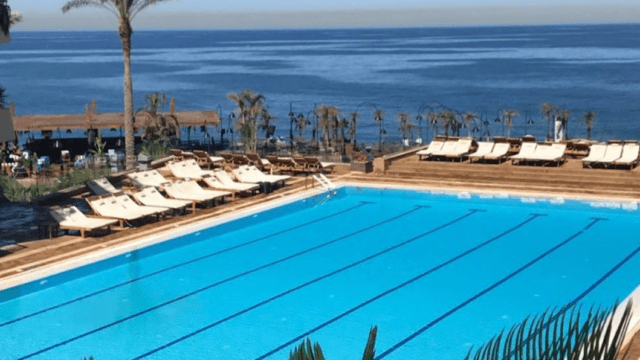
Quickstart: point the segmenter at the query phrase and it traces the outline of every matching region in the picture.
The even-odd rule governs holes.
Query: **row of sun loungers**
[[[456,141],[444,141],[436,140],[432,141],[428,148],[418,152],[420,160],[427,159],[439,159],[458,160],[462,161],[469,153],[473,143],[473,139],[460,139]]]
[[[553,164],[557,164],[558,166],[564,162],[565,158],[566,144],[556,143],[549,145],[539,145],[534,142],[524,142],[519,153],[510,157],[512,164],[531,164],[529,163],[544,165]]]
[[[254,166],[260,170],[276,170],[294,173],[331,173],[335,164],[323,162],[317,157],[301,156],[285,157],[271,156],[267,156],[263,159],[258,154],[252,153],[239,154],[225,153],[221,153],[221,155],[227,163],[237,165],[249,165]]]
[[[52,215],[60,225],[61,230],[78,230],[83,238],[86,232],[103,228],[110,230],[111,226],[119,223],[120,227],[128,223],[183,210],[190,207],[194,212],[197,204],[209,202],[214,203],[228,196],[233,196],[237,193],[247,193],[252,194],[260,190],[260,183],[270,187],[285,183],[291,177],[284,175],[267,175],[253,166],[246,165],[234,170],[234,175],[239,182],[234,180],[224,169],[202,170],[193,158],[168,165],[167,167],[178,180],[171,181],[155,170],[143,171],[126,175],[135,187],[124,190],[118,189],[105,178],[88,181],[86,185],[94,195],[85,199],[96,215],[103,218],[89,218],[75,207],[55,208],[50,211]],[[205,182],[211,189],[206,189],[200,186],[197,181]]]
[[[630,143],[626,144],[596,144],[592,145],[588,156],[582,159],[583,167],[590,167],[599,166],[607,168],[612,167],[629,167],[630,170],[638,164],[640,151],[640,145],[637,143]]]

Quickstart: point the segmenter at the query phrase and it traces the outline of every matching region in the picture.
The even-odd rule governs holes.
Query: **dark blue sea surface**
[[[367,101],[386,111],[387,141],[399,141],[397,114],[405,110],[415,117],[422,104],[438,102],[462,112],[470,110],[491,120],[490,135],[502,135],[502,125],[493,121],[500,108],[518,109],[522,115],[514,120],[512,135],[519,136],[525,132],[525,114],[535,122],[526,131],[542,138],[548,129],[540,114],[539,104],[549,101],[573,112],[568,129],[570,137],[586,137],[585,127],[580,121],[584,112],[591,109],[598,113],[593,136],[600,139],[640,139],[639,103],[640,93],[640,25],[599,25],[591,26],[479,27],[350,30],[136,31],[133,38],[133,74],[136,108],[143,107],[145,93],[159,91],[176,98],[178,110],[222,109],[224,118],[235,108],[225,95],[248,88],[266,95],[268,108],[277,116],[277,134],[287,136],[289,129],[288,115],[291,103],[295,113],[308,114],[317,103],[336,105],[346,114]],[[108,32],[14,32],[12,44],[0,46],[0,84],[7,88],[9,100],[15,101],[17,114],[82,113],[86,103],[97,98],[99,112],[122,111],[122,54],[116,30]],[[378,129],[372,122],[372,104],[359,106],[362,115],[358,138],[368,141],[377,141]],[[430,139],[433,130],[423,124],[425,137]]]

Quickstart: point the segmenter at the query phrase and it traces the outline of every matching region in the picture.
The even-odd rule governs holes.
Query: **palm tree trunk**
[[[135,145],[133,99],[133,94],[131,70],[131,38],[132,32],[129,21],[126,19],[120,18],[119,34],[120,36],[123,50],[124,76],[123,86],[124,90],[124,117],[125,139],[126,169],[134,169],[136,158],[135,149]]]
[[[591,127],[587,127],[587,139],[590,140],[591,138]]]

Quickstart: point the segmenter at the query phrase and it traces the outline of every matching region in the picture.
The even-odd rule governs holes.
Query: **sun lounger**
[[[223,158],[224,162],[229,163],[229,164],[233,163],[233,154],[231,153],[226,152],[222,153],[217,154],[219,155]]]
[[[245,165],[233,170],[234,175],[242,182],[253,183],[266,183],[272,185],[282,182],[284,187],[286,180],[290,179],[290,176],[280,175],[267,175],[261,172],[255,167]]]
[[[142,216],[148,216],[155,215],[159,216],[161,214],[170,210],[168,207],[146,206],[140,205],[131,199],[127,194],[122,192],[113,194],[114,198],[127,209],[133,212],[136,212]]]
[[[467,154],[469,154],[471,146],[473,145],[473,139],[460,139],[456,145],[455,149],[444,156],[448,159],[454,159],[452,160],[459,159],[461,162]]]
[[[458,144],[458,140],[449,140],[444,143],[444,144],[441,149],[434,152],[431,156],[433,158],[445,158],[446,156],[454,153]]]
[[[297,163],[293,158],[287,157],[279,157],[273,162],[269,161],[274,165],[277,166],[280,171],[284,171],[293,173],[294,174],[307,172],[304,166]]]
[[[142,212],[138,211],[132,207],[125,206],[124,202],[111,195],[104,195],[100,196],[87,197],[86,200],[95,213],[103,217],[118,219],[122,228],[125,221],[132,221],[141,219],[151,215],[156,215],[161,212],[155,211],[146,213],[148,211]]]
[[[522,144],[519,154],[514,155],[509,158],[512,162],[512,164],[525,162],[534,160],[534,155],[538,144],[531,142],[526,142]]]
[[[207,152],[199,150],[194,150],[193,153],[197,162],[198,165],[206,167],[210,169],[215,166],[224,161],[223,157],[218,157],[210,156]]]
[[[202,180],[210,187],[217,190],[221,190],[230,192],[232,194],[232,198],[235,198],[236,193],[248,192],[253,193],[253,191],[259,189],[259,185],[250,185],[237,183],[227,184],[221,182],[218,178],[214,176],[215,177],[207,177]]]
[[[185,208],[192,204],[191,201],[172,199],[168,199],[163,196],[156,188],[152,187],[148,187],[137,191],[132,192],[132,195],[136,201],[145,206],[168,208],[170,209],[177,210]]]
[[[110,231],[110,227],[118,223],[118,220],[109,219],[93,218],[88,217],[74,206],[59,208],[50,210],[51,215],[58,223],[61,230],[70,230],[79,231],[82,238],[85,238],[85,233],[99,229],[104,228]]]
[[[427,149],[422,150],[416,153],[419,155],[419,160],[422,160],[427,159],[437,151],[441,150],[444,144],[444,142],[440,140],[433,140],[429,145]]]
[[[470,163],[474,160],[480,160],[485,156],[490,155],[494,147],[494,143],[492,142],[478,142],[478,147],[475,152],[469,155]]]
[[[605,154],[600,160],[596,161],[598,164],[602,164],[603,166],[608,167],[615,164],[613,163],[620,159],[622,155],[623,147],[621,144],[608,144]]]
[[[483,160],[490,161],[496,161],[500,163],[504,160],[506,160],[510,149],[510,144],[506,142],[501,143],[496,143],[491,153],[483,157]]]
[[[258,154],[254,153],[245,153],[246,157],[249,161],[249,165],[251,165],[255,166],[261,170],[269,169],[272,165],[269,160],[265,159],[262,159]]]
[[[140,187],[146,187],[150,186],[158,188],[169,181],[156,170],[149,170],[135,173],[127,174],[128,178],[132,181],[135,186]]]
[[[603,144],[594,144],[590,146],[589,155],[582,159],[583,167],[589,167],[603,158],[605,154],[607,149],[607,145]]]
[[[540,162],[541,165],[555,164],[559,165],[563,163],[565,159],[565,155],[567,144],[555,143],[551,145],[545,145],[539,146],[536,150],[535,156],[535,161]],[[543,149],[540,152],[537,150],[541,148]]]
[[[101,179],[90,180],[85,183],[89,190],[96,195],[102,195],[119,192],[119,190],[114,187],[106,178],[99,178]]]
[[[247,157],[245,154],[234,154],[232,155],[233,159],[232,160],[233,164],[240,165],[249,165],[251,162]]]
[[[617,166],[628,166],[630,170],[637,165],[640,152],[640,145],[637,143],[628,143],[630,144],[625,143],[621,157],[613,163]]]
[[[199,186],[196,181],[176,181],[176,182],[163,185],[163,188],[167,194],[174,199],[187,200],[192,201],[194,210],[196,203],[202,203],[210,201],[215,202],[215,200],[220,199],[224,200],[224,196],[231,196],[231,193],[224,191],[206,190]]]
[[[225,186],[229,188],[234,188],[240,192],[251,191],[251,192],[259,190],[259,184],[253,183],[235,182],[225,170],[222,169],[214,171],[214,175],[217,180]]]
[[[209,176],[213,176],[213,171],[207,170],[202,170],[194,159],[182,161],[181,162],[171,163],[167,165],[170,170],[174,176],[179,178],[188,179],[200,180],[204,177]]]
[[[187,159],[194,159],[195,157],[195,155],[193,153],[189,152],[185,152],[179,149],[171,149],[171,152],[174,157],[177,161],[179,161]]]
[[[306,156],[305,158],[307,165],[308,168],[325,173],[331,173],[336,164],[328,162],[323,162],[317,157],[312,157]]]

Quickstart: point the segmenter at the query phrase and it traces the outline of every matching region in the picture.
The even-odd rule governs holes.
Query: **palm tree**
[[[551,139],[551,121],[553,117],[553,115],[557,110],[557,106],[551,103],[544,103],[540,105],[540,110],[542,114],[546,120],[548,124],[548,129],[547,140]]]
[[[426,114],[426,118],[429,125],[433,126],[433,137],[437,136],[437,124],[440,118],[439,114],[433,111],[431,111]]]
[[[233,111],[238,120],[237,121],[236,126],[243,136],[245,151],[249,150],[255,152],[257,147],[258,118],[262,113],[266,99],[264,95],[257,93],[253,93],[250,89],[245,89],[238,93],[229,93],[227,96],[229,100],[235,103],[239,107]]]
[[[414,125],[411,121],[411,115],[407,112],[400,112],[397,117],[400,124],[398,130],[402,134],[403,138],[403,147],[406,146],[406,140],[410,138],[414,127]]]
[[[276,116],[272,114],[265,108],[263,108],[260,114],[261,121],[259,125],[259,130],[264,132],[266,138],[271,137],[275,132],[275,125],[272,124],[276,120]]]
[[[583,120],[586,126],[587,132],[587,137],[590,141],[591,137],[591,132],[592,128],[596,121],[596,114],[594,110],[589,110],[583,114]]]
[[[9,36],[9,30],[12,23],[11,18],[11,10],[9,6],[6,1],[7,0],[0,0],[0,31],[2,31],[5,36]]]
[[[333,106],[329,106],[325,104],[321,104],[320,106],[316,107],[314,115],[318,117],[318,125],[319,129],[322,133],[323,138],[325,143],[325,149],[328,150],[332,134],[335,132],[334,128],[337,124],[337,117],[341,112],[337,107]]]
[[[568,134],[567,130],[568,126],[568,122],[571,115],[572,115],[570,110],[566,109],[562,109],[558,111],[559,116],[561,120],[563,129],[564,129],[564,139],[568,138]]]
[[[471,126],[476,119],[478,119],[478,115],[470,111],[468,111],[463,114],[463,124],[467,127],[468,133],[468,137],[471,137],[472,126]]]
[[[168,140],[174,137],[179,137],[180,133],[180,128],[178,120],[176,116],[172,114],[166,115],[159,112],[166,104],[167,99],[166,94],[157,92],[145,95],[146,107],[136,112],[136,117],[140,122],[144,128],[142,139],[147,141],[154,142],[160,140]]]
[[[374,123],[375,123],[379,125],[379,151],[382,152],[382,138],[383,134],[386,134],[386,131],[384,127],[384,118],[385,114],[384,110],[380,109],[376,109],[373,111]]]
[[[445,110],[446,111],[442,111],[439,115],[439,120],[441,120],[441,122],[446,138],[447,136],[448,138],[450,129],[455,129],[456,125],[456,121],[455,114],[453,111]]]
[[[349,138],[353,145],[353,146],[355,150],[357,139],[356,140],[357,135],[357,131],[358,121],[360,114],[356,111],[355,111],[350,114],[349,136]]]
[[[70,0],[62,8],[62,12],[65,13],[73,9],[85,7],[89,6],[103,8],[113,13],[118,18],[118,32],[120,37],[123,52],[124,72],[124,79],[123,83],[124,93],[124,116],[125,138],[126,165],[127,169],[131,169],[135,166],[134,109],[133,90],[131,72],[131,50],[132,44],[131,39],[133,32],[131,25],[132,20],[142,11],[149,6],[159,4],[171,0]]]
[[[518,116],[521,113],[517,110],[513,109],[506,109],[502,111],[504,125],[507,126],[507,138],[510,138],[510,134],[511,128],[513,124],[513,118]]]
[[[4,87],[0,86],[0,109],[2,109],[6,108],[6,90]]]
[[[344,155],[346,150],[345,145],[345,135],[344,130],[349,127],[349,121],[345,118],[341,118],[343,119],[338,119],[337,126],[339,130],[339,132],[341,143],[341,150],[343,155]]]

